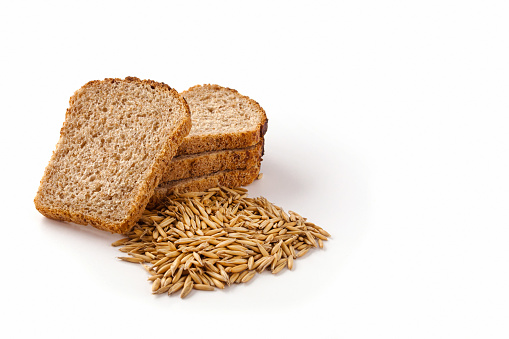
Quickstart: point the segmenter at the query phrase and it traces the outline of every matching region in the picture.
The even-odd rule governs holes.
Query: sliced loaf
[[[177,155],[191,154],[228,149],[235,149],[253,146],[261,141],[267,129],[267,118],[265,112],[257,102],[243,95],[232,89],[210,84],[195,86],[181,93],[187,102],[191,110],[192,120],[192,130],[180,146]]]
[[[35,206],[44,215],[50,218],[84,224],[90,224],[100,229],[123,234],[137,221],[182,141],[192,128],[189,107],[180,95],[166,84],[130,77],[125,79],[106,79],[102,81],[91,81],[78,90],[70,99],[70,103],[56,148],[46,169],[35,199]]]

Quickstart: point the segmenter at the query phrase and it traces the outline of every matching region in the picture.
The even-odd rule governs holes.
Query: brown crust
[[[192,155],[184,155],[173,158],[168,168],[160,181],[160,185],[170,181],[178,180],[206,175],[220,171],[251,168],[259,164],[262,159],[264,139],[257,144],[246,148],[237,149],[206,152]]]
[[[74,211],[71,209],[62,209],[46,206],[40,202],[42,192],[41,191],[42,184],[48,177],[56,152],[54,152],[41,180],[41,185],[34,200],[36,209],[42,214],[49,218],[86,225],[90,224],[95,227],[104,230],[116,233],[125,233],[134,225],[141,215],[167,167],[175,154],[179,145],[191,129],[191,121],[189,108],[185,100],[179,95],[177,91],[164,83],[160,83],[150,80],[143,80],[133,77],[127,77],[125,80],[108,78],[102,81],[97,80],[88,82],[82,88],[94,85],[103,82],[110,82],[112,83],[124,81],[146,84],[166,90],[169,90],[173,96],[177,98],[186,112],[187,118],[182,120],[176,128],[174,133],[168,141],[165,148],[157,155],[145,181],[138,187],[137,192],[128,212],[124,219],[120,222],[116,223],[107,221],[79,211]],[[79,90],[70,98],[70,105],[72,105]],[[66,126],[66,122],[64,122],[61,132],[61,137]],[[66,121],[70,112],[68,108],[66,115]]]
[[[256,179],[259,174],[260,166],[258,165],[251,168],[217,172],[212,174],[200,177],[174,181],[157,187],[147,207],[148,208],[153,208],[163,201],[168,195],[177,190],[180,192],[202,191],[213,187],[222,186],[231,187],[229,188],[244,186],[251,184]]]
[[[264,109],[254,100],[241,94],[234,89],[213,84],[207,84],[203,85],[196,85],[181,93],[182,97],[186,97],[186,93],[205,87],[212,89],[220,89],[227,90],[244,99],[253,103],[257,108],[262,118],[260,124],[254,129],[250,131],[233,133],[228,134],[199,136],[187,136],[178,149],[177,156],[188,154],[193,154],[218,150],[243,148],[255,145],[263,139],[268,127],[268,120]]]

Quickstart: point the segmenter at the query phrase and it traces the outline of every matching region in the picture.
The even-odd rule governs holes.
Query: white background
[[[509,1],[360,1],[264,2],[183,1],[158,3],[137,1],[109,2],[2,1],[0,7],[0,63],[2,268],[0,284],[0,335],[3,339],[50,336],[54,338],[152,338],[156,337],[217,338],[505,338],[509,337]],[[276,204],[301,213],[333,234],[324,251],[314,251],[296,262],[295,271],[257,275],[250,283],[215,292],[194,292],[186,299],[152,295],[142,267],[116,260],[121,253],[109,244],[120,236],[77,225],[47,220],[34,209],[33,200],[45,167],[56,144],[70,95],[89,80],[131,76],[165,82],[180,91],[197,84],[214,83],[233,88],[261,103],[270,119],[262,170],[264,178],[248,187],[253,196],[263,195]]]

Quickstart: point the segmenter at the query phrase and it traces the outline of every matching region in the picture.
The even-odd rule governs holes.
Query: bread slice
[[[138,220],[178,147],[191,128],[190,110],[184,99],[176,91],[165,84],[131,77],[123,79],[108,79],[88,82],[70,98],[70,103],[56,148],[46,169],[34,201],[37,209],[44,215],[50,218],[84,224],[90,224],[100,229],[123,234]]]
[[[151,208],[164,201],[164,198],[173,192],[177,190],[182,193],[183,192],[202,191],[210,188],[219,186],[234,187],[238,187],[251,184],[257,177],[260,171],[260,167],[258,163],[256,166],[245,169],[241,169],[221,171],[199,177],[185,179],[167,182],[160,185],[156,188],[147,208]]]
[[[191,110],[192,120],[192,130],[180,146],[177,155],[191,154],[228,149],[235,149],[253,146],[261,141],[267,129],[267,118],[265,112],[257,102],[243,95],[232,89],[210,84],[195,86],[181,93],[187,102]]]
[[[161,183],[189,178],[202,176],[225,170],[244,169],[254,167],[260,163],[263,152],[263,140],[253,146],[244,148],[229,150],[213,151],[190,155],[183,155],[173,158],[167,170],[162,176]]]

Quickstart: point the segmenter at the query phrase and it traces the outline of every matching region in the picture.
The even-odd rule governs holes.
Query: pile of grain
[[[235,283],[242,283],[251,280],[256,272],[260,273],[269,268],[274,275],[287,267],[292,270],[294,266],[294,259],[301,257],[314,247],[323,248],[323,243],[330,235],[321,228],[292,211],[287,213],[264,198],[247,198],[247,189],[219,187],[203,192],[177,193],[169,197],[166,204],[160,206],[155,210],[146,210],[141,219],[127,235],[127,238],[116,241],[112,246],[122,246],[119,250],[131,256],[119,258],[125,261],[142,264],[150,274],[149,280],[152,281],[152,293],[157,294],[166,293],[170,295],[180,290],[182,298],[186,297],[192,289],[201,290],[211,290]]]

